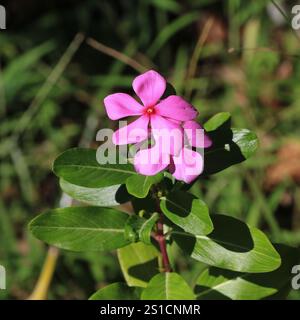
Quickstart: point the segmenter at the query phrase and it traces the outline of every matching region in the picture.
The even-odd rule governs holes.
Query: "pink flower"
[[[187,137],[187,139],[190,145],[194,147],[201,148],[207,148],[211,146],[212,142],[210,138],[205,134],[204,130],[200,124],[195,121],[185,121],[183,125],[184,131]]]
[[[144,175],[154,175],[168,167],[170,171],[176,179],[191,183],[203,170],[203,158],[200,153],[193,151],[191,147],[203,148],[211,146],[211,141],[205,134],[201,126],[193,120],[197,117],[198,113],[191,105],[179,96],[172,95],[162,100],[160,100],[166,89],[166,80],[155,71],[151,70],[135,78],[133,82],[133,89],[143,104],[141,104],[127,94],[122,93],[118,93],[107,96],[104,100],[104,104],[109,118],[113,120],[118,120],[130,116],[139,116],[136,120],[116,131],[113,135],[113,144],[120,145],[137,143],[139,144],[153,135],[155,143],[153,147],[138,151],[134,159],[134,165],[137,172]]]
[[[104,99],[104,103],[109,119],[116,120],[129,116],[140,116],[136,120],[114,132],[112,139],[114,144],[119,145],[130,144],[143,141],[149,137],[149,126],[151,129],[150,133],[156,138],[160,131],[164,131],[166,137],[174,136],[174,141],[167,152],[174,154],[178,154],[181,148],[182,132],[181,121],[186,121],[194,119],[198,113],[191,105],[179,96],[172,95],[162,100],[160,100],[166,89],[166,80],[159,74],[155,71],[151,70],[135,78],[132,85],[135,92],[143,104],[141,104],[127,94],[121,93],[116,93],[108,96]]]
[[[162,147],[162,143],[159,141],[151,148],[140,150],[136,155],[134,161],[135,168],[138,173],[145,175],[154,175],[168,167],[173,176],[178,180],[190,183],[198,177],[202,173],[204,166],[204,161],[202,155],[190,147],[207,148],[211,146],[212,142],[198,123],[194,121],[188,121],[183,124],[184,132],[186,136],[187,143],[182,139],[182,147],[178,155],[171,155],[165,153]]]

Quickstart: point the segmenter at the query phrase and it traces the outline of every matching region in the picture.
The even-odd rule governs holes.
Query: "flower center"
[[[154,107],[147,107],[145,111],[146,114],[151,115],[155,113],[155,111]]]

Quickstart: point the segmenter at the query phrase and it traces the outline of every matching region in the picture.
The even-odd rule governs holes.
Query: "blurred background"
[[[0,299],[26,299],[33,293],[49,248],[29,235],[26,224],[45,209],[59,206],[62,201],[58,180],[51,171],[52,162],[58,154],[68,148],[80,145],[96,147],[95,134],[98,129],[117,125],[106,118],[102,101],[105,96],[115,91],[130,92],[133,77],[147,69],[154,68],[167,77],[179,94],[190,100],[199,111],[202,123],[217,112],[227,111],[231,113],[233,126],[249,128],[258,134],[261,146],[255,157],[244,163],[196,183],[192,191],[203,197],[213,212],[226,213],[263,229],[273,241],[300,246],[300,36],[291,26],[291,8],[298,1],[240,0],[88,0],[84,1],[68,0],[39,1],[35,0],[11,0],[0,2],[7,9],[7,29],[0,31],[0,262],[7,269],[7,290],[0,290]],[[98,288],[116,281],[123,281],[116,255],[112,253],[83,253],[59,252],[51,285],[46,295],[50,299],[85,299]],[[178,254],[177,267],[189,283],[195,281],[198,263]],[[288,298],[300,300],[300,291],[292,291]]]

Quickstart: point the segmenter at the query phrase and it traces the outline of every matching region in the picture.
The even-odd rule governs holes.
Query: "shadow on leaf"
[[[208,236],[220,245],[228,250],[238,252],[246,252],[252,250],[254,246],[254,243],[249,229],[247,225],[241,221],[236,219],[229,216],[219,215],[212,215],[211,218],[214,226],[214,230]],[[226,224],[226,228],[224,227]]]
[[[280,267],[274,271],[265,273],[250,273],[236,272],[222,269],[215,267],[208,268],[208,275],[213,283],[213,279],[223,279],[223,282],[214,285],[210,288],[197,284],[195,288],[195,292],[200,299],[224,299],[220,296],[223,296],[228,299],[230,299],[222,293],[217,291],[218,285],[223,291],[227,283],[231,290],[234,290],[235,286],[235,280],[241,279],[250,283],[248,284],[254,284],[262,288],[272,288],[278,291],[276,293],[265,297],[262,299],[285,299],[291,289],[291,280],[294,275],[291,272],[292,267],[300,262],[300,251],[295,248],[280,244],[273,245],[281,257],[282,263]],[[241,288],[237,283],[237,290]]]
[[[153,259],[148,261],[144,263],[133,266],[128,269],[128,274],[133,277],[146,282],[149,282],[152,277],[158,273],[157,266],[157,258],[155,258]],[[147,272],[144,271],[147,270]]]
[[[166,208],[171,212],[176,212],[176,216],[177,215],[181,217],[187,217],[191,212],[193,200],[197,199],[198,198],[189,193],[184,193],[182,192],[178,193],[174,192],[168,196],[168,201],[166,201]],[[179,202],[180,204],[184,204],[184,207],[181,206],[177,204]],[[180,196],[180,199],[178,199],[178,196]]]
[[[211,148],[205,149],[204,155],[205,159],[205,165],[203,175],[208,175],[216,173],[225,169],[235,164],[242,162],[246,159],[242,153],[240,148],[238,144],[233,141],[233,132],[231,128],[231,120],[230,118],[215,130],[208,133],[213,143]]]
[[[198,285],[196,285],[195,288],[195,293],[197,297],[196,300],[231,300],[230,298],[225,295],[221,293],[216,290],[212,289],[209,287]]]
[[[124,184],[120,186],[115,195],[115,198],[116,202],[121,203],[129,202],[132,197],[127,191],[126,187]]]
[[[206,236],[224,248],[233,252],[242,253],[250,251],[254,248],[254,243],[249,229],[247,225],[241,221],[231,217],[223,215],[212,215],[211,218],[214,226],[214,230]],[[179,243],[181,248],[183,248],[190,256],[194,250],[196,242],[196,238],[194,235],[185,233],[184,235],[179,233],[175,235],[175,239],[180,240],[176,242]]]

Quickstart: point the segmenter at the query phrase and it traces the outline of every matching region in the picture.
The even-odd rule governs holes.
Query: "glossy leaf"
[[[141,242],[137,242],[139,243],[134,243],[127,246],[118,250],[118,255],[120,266],[127,284],[130,286],[146,287],[148,282],[153,276],[159,272],[159,268],[158,261],[159,254],[157,250],[154,246],[145,244]]]
[[[228,132],[223,134],[223,137],[228,137],[227,141],[224,141],[220,146],[220,141],[216,143],[218,140],[217,136],[214,137],[213,142],[213,146],[210,148],[205,150],[205,166],[203,174],[208,175],[216,173],[225,169],[233,165],[244,161],[248,158],[252,156],[255,152],[258,146],[258,142],[256,134],[246,129],[233,129]]]
[[[115,185],[107,187],[99,188],[89,188],[76,185],[70,183],[60,178],[60,186],[65,193],[72,197],[72,198],[85,203],[96,206],[116,206],[126,202],[130,200],[130,196],[127,191],[124,185]]]
[[[275,246],[281,257],[282,263],[278,269],[272,272],[256,274],[234,272],[213,267],[206,270],[198,278],[195,290],[197,295],[197,299],[229,299],[227,298],[238,300],[256,300],[265,298],[272,295],[282,299],[285,298],[289,290],[291,290],[291,279],[293,276],[291,270],[293,266],[299,263],[300,259],[300,255],[297,249],[281,245],[275,245]]]
[[[126,180],[126,184],[127,190],[131,195],[133,195],[138,198],[144,198],[147,196],[152,185],[155,184],[159,183],[163,178],[163,174],[159,172],[159,174],[152,176],[146,176],[138,174],[134,175],[133,175]]]
[[[54,173],[59,177],[72,184],[90,188],[100,188],[125,183],[127,178],[137,174],[131,164],[105,164],[103,165],[98,163],[96,157],[96,150],[90,149],[74,148],[62,153],[55,161],[53,167]]]
[[[222,113],[216,115],[205,124],[204,127],[207,131],[213,143],[211,148],[205,149],[204,155],[205,157],[205,165],[203,175],[208,175],[216,173],[225,169],[233,165],[244,161],[254,154],[258,147],[258,140],[256,134],[247,129],[239,129],[231,128],[231,124],[230,115],[227,113]]]
[[[276,293],[276,289],[262,286],[248,280],[249,275],[254,275],[249,273],[236,273],[231,271],[219,269],[213,267],[213,268],[205,270],[200,276],[197,282],[196,291],[197,295],[197,299],[202,300],[216,299],[219,300],[223,299],[244,300],[258,300],[270,295]]]
[[[39,239],[49,244],[65,249],[76,251],[92,251],[113,250],[125,246],[130,242],[124,238],[124,225],[129,215],[112,209],[97,207],[70,207],[68,208],[50,210],[38,216],[30,223],[29,227],[33,235]]]
[[[168,273],[161,273],[153,277],[150,281],[147,287],[143,290],[141,298],[143,300],[194,300],[195,296],[192,290],[181,276],[176,273],[172,272],[172,273],[166,272]]]
[[[281,263],[281,259],[279,255],[263,232],[255,228],[248,226],[243,222],[231,217],[223,215],[211,215],[214,227],[213,232],[208,235],[194,235],[179,231],[174,231],[173,236],[178,245],[183,251],[188,253],[193,258],[209,265],[240,272],[246,272],[257,273],[273,271],[279,267]]]
[[[126,284],[124,283],[118,282],[109,285],[99,290],[92,295],[89,299],[90,300],[139,300],[141,292],[140,288],[134,287],[130,287]]]
[[[247,129],[242,129],[232,128],[233,137],[232,138],[233,143],[235,143],[239,148],[244,158],[247,159],[251,157],[256,151],[258,147],[258,140],[257,135],[253,132]]]
[[[193,195],[187,192],[180,191],[176,191],[167,195],[167,197],[161,199],[160,207],[164,214],[174,223],[180,227],[187,232],[197,235],[205,235],[209,233],[213,230],[213,225],[209,215],[209,210],[205,203]]]

